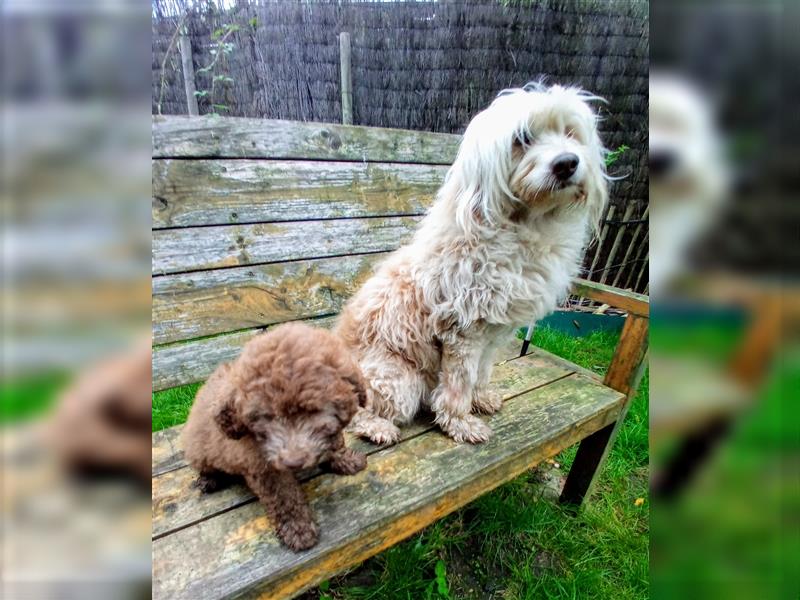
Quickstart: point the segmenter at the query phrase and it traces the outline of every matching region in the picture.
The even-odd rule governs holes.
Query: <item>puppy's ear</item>
[[[235,406],[235,398],[236,392],[234,386],[226,386],[225,392],[223,397],[219,399],[218,407],[214,417],[217,424],[224,433],[231,439],[240,439],[248,433],[248,429],[241,421],[238,416]]]
[[[365,384],[362,375],[356,374],[345,378],[345,380],[353,386],[358,398],[358,404],[361,408],[366,407],[367,399]]]

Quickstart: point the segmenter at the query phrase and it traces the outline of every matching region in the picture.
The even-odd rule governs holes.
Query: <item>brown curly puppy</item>
[[[294,472],[328,462],[332,471],[349,476],[366,468],[366,456],[345,447],[342,432],[360,406],[365,404],[364,384],[358,367],[341,341],[328,331],[294,323],[282,325],[248,342],[238,359],[217,369],[199,391],[183,434],[183,443],[187,460],[201,474],[197,484],[204,491],[214,491],[229,483],[232,475],[241,475],[266,508],[281,540],[294,551],[311,548],[318,541],[318,527]]]

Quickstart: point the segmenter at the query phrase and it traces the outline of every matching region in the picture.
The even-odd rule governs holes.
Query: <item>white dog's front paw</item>
[[[448,419],[446,426],[442,427],[444,431],[458,443],[462,443],[466,442],[474,444],[485,442],[491,437],[492,431],[490,427],[479,418],[473,415],[467,415],[462,417]]]
[[[472,401],[472,411],[482,414],[491,415],[499,411],[502,406],[503,400],[502,395],[495,390],[487,389],[482,389],[475,392]]]
[[[389,421],[381,418],[375,418],[351,424],[350,429],[354,434],[368,439],[373,443],[378,445],[393,444],[400,440],[401,433],[399,428]]]

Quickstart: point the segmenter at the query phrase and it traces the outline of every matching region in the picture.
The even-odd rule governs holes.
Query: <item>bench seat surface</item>
[[[317,471],[303,473],[304,487],[322,531],[319,545],[298,555],[280,546],[263,508],[246,487],[240,484],[213,494],[202,494],[192,486],[196,474],[186,465],[179,447],[180,426],[156,433],[153,442],[153,594],[159,598],[290,597],[383,550],[617,419],[625,396],[603,385],[578,367],[534,347],[529,355],[514,358],[518,341],[509,341],[493,374],[493,385],[506,399],[502,411],[487,419],[495,433],[489,442],[477,446],[458,445],[433,427],[429,414],[404,429],[400,443],[384,448],[350,437],[347,444],[369,454],[368,468],[355,476],[345,477]]]

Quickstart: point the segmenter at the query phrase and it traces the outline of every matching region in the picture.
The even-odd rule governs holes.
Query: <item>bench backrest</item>
[[[153,117],[153,309],[153,390],[158,390],[203,380],[222,362],[234,358],[245,342],[271,325],[291,320],[312,319],[326,326],[383,256],[408,240],[434,196],[456,154],[461,136],[402,130],[268,120],[215,117]]]

